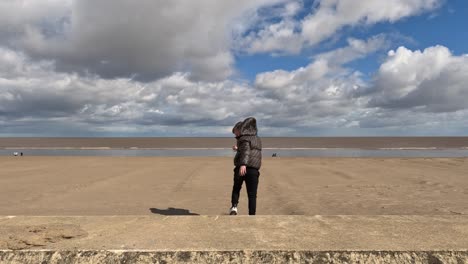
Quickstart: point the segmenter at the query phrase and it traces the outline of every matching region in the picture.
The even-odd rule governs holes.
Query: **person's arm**
[[[250,145],[249,141],[245,140],[242,140],[239,142],[238,149],[240,155],[240,159],[239,159],[241,167],[239,172],[240,176],[244,176],[246,173],[246,167],[248,163],[250,156]]]

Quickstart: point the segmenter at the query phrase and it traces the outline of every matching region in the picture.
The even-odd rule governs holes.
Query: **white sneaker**
[[[230,211],[230,215],[237,215],[237,207],[233,207],[235,206],[231,207]]]

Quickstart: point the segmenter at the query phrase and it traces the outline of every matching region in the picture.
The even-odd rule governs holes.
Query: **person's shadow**
[[[200,214],[192,213],[186,209],[176,208],[170,207],[167,209],[162,209],[154,208],[150,208],[150,210],[153,214],[168,215],[198,215]]]

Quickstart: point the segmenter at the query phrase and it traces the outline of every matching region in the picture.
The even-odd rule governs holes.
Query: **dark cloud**
[[[167,1],[142,0],[137,2],[131,2],[124,0],[107,0],[53,1],[49,0],[44,5],[24,0],[23,4],[13,1],[1,4],[5,7],[0,13],[1,18],[0,31],[4,45],[19,48],[34,58],[55,60],[58,71],[96,74],[103,78],[132,78],[144,81],[151,81],[170,75],[175,71],[191,72],[191,78],[198,80],[223,80],[231,75],[234,61],[230,51],[231,37],[229,33],[236,18],[249,10],[254,10],[266,4],[273,4],[278,1],[255,0],[225,1],[202,0],[198,1],[185,1],[181,0]]]

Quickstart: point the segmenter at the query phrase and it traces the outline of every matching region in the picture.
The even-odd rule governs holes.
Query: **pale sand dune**
[[[166,158],[162,157],[0,157],[0,215],[146,215],[154,213],[167,214],[185,214],[218,215],[226,213],[230,204],[230,194],[232,186],[232,162],[231,158],[213,157]],[[258,199],[258,214],[268,215],[297,214],[316,215],[383,215],[392,214],[405,215],[468,214],[468,158],[265,158],[261,172]],[[240,214],[247,214],[247,199],[244,185],[240,203]],[[169,207],[180,209],[167,211]]]

